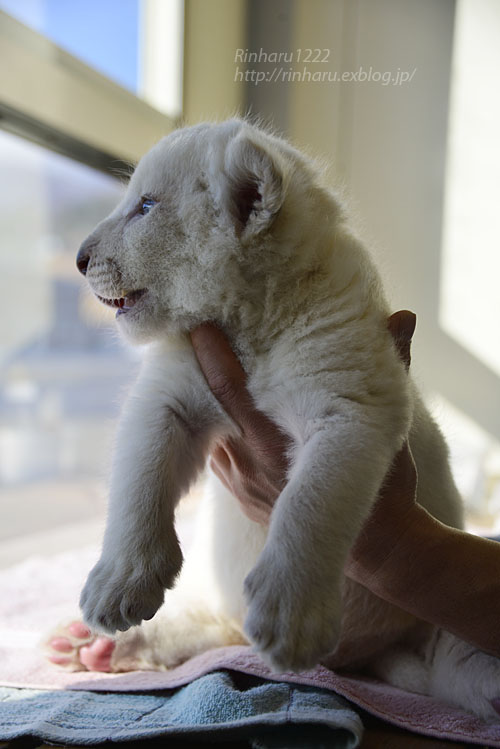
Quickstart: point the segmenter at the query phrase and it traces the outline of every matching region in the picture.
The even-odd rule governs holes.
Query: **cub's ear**
[[[269,153],[266,148],[247,134],[241,134],[228,144],[224,162],[225,186],[223,193],[223,200],[230,215],[235,224],[237,235],[248,238],[264,230],[270,226],[282,206],[284,198],[284,170],[277,157]]]

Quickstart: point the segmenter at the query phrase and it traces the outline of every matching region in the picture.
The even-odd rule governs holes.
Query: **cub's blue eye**
[[[153,208],[157,201],[156,201],[151,198],[146,197],[142,197],[139,204],[138,213],[141,215],[147,215],[152,208]]]

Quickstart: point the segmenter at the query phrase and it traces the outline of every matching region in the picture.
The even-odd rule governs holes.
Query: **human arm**
[[[496,635],[500,618],[500,545],[442,525],[415,502],[416,472],[409,450],[406,445],[396,459],[372,511],[352,550],[345,570],[348,575],[381,597],[425,620],[429,621],[495,655],[500,655],[500,642]],[[242,437],[219,446],[212,456],[212,467],[221,480],[239,500],[244,512],[255,522],[267,524],[275,501],[285,481],[287,440],[275,425],[254,407],[245,385],[245,374],[223,334],[214,326],[204,325],[194,331],[191,336],[196,355],[210,387],[225,409],[242,428]],[[410,345],[413,328],[411,313],[400,312],[390,318],[389,325],[402,359],[408,367]]]
[[[500,656],[500,638],[497,631],[500,618],[500,544],[445,525],[437,520],[415,501],[416,471],[409,448],[406,444],[395,460],[377,501],[351,552],[345,571],[347,575],[387,601],[426,621],[434,624],[494,655]]]

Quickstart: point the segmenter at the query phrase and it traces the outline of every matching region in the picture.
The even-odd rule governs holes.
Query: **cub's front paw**
[[[169,547],[169,558],[156,563],[151,560],[132,561],[120,555],[110,559],[103,557],[91,571],[80,597],[80,607],[83,613],[85,622],[93,629],[112,634],[117,630],[124,631],[135,625],[152,618],[163,602],[165,589],[172,586],[182,564],[182,554],[178,543],[175,548]]]
[[[277,672],[306,670],[315,666],[321,658],[333,651],[337,643],[340,630],[341,608],[341,586],[329,587],[304,570],[298,572],[284,562],[264,552],[256,566],[246,578],[244,588],[249,608],[244,627],[245,632],[265,662]]]

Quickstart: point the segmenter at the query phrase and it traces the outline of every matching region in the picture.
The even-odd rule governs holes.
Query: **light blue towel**
[[[49,691],[26,689],[0,688],[0,740],[10,740],[25,736],[33,736],[48,741],[71,744],[95,744],[107,741],[125,741],[165,736],[204,742],[248,741],[256,749],[305,748],[353,749],[359,746],[363,729],[361,719],[346,700],[329,691],[301,685],[271,682],[239,673],[222,671],[208,674],[181,688],[154,692],[128,693],[98,693],[86,691]]]

